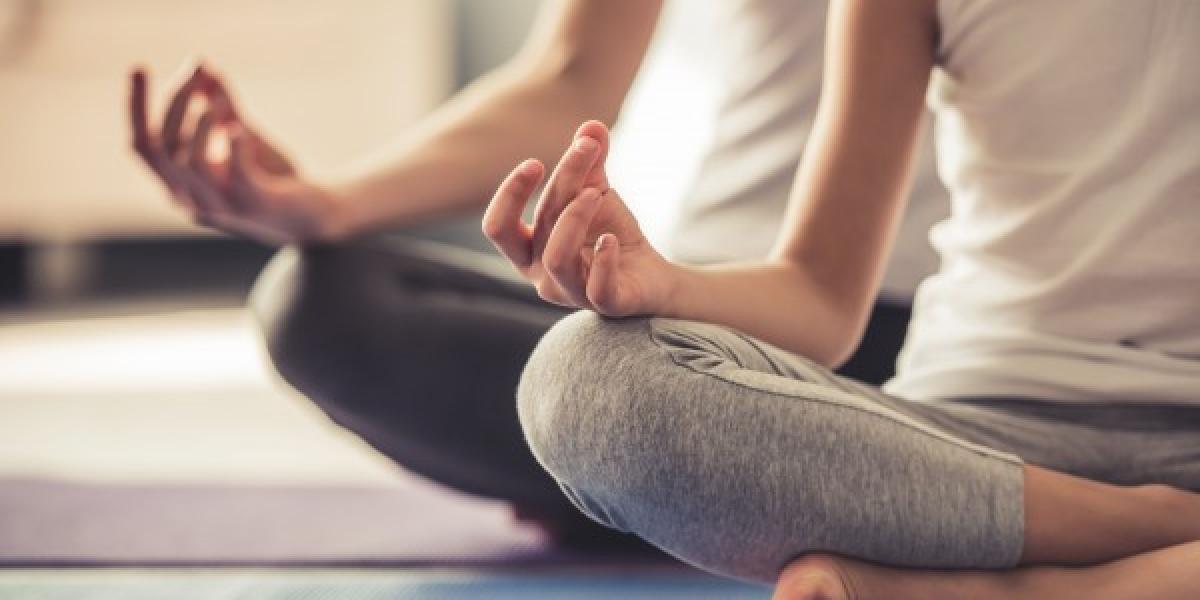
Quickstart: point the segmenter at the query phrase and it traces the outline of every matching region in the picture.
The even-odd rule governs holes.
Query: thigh
[[[564,507],[557,489],[532,458],[525,444],[516,418],[514,393],[522,366],[540,336],[566,312],[542,301],[497,258],[436,243],[379,238],[342,244],[285,249],[272,261],[254,291],[253,307],[261,320],[273,360],[283,376],[339,423],[406,468],[471,493],[516,500],[530,506]]]

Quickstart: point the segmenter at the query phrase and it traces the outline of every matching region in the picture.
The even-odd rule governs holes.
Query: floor
[[[764,588],[693,574],[643,572],[635,574],[587,571],[510,573],[447,571],[270,571],[266,570],[179,572],[95,571],[48,574],[35,572],[0,572],[0,598],[50,600],[263,600],[275,599],[340,600],[609,600],[616,597],[625,600],[768,600],[770,592]]]
[[[248,314],[236,306],[205,308],[124,305],[90,309],[90,313],[35,315],[0,328],[0,477],[43,477],[112,482],[305,483],[395,485],[406,476],[354,438],[332,427],[311,405],[287,391],[267,366]]]
[[[131,564],[430,563],[524,556],[548,542],[540,531],[516,524],[506,503],[468,497],[402,470],[341,429],[275,377],[265,358],[249,315],[235,303],[198,309],[194,300],[187,306],[125,303],[12,318],[0,330],[0,564]]]
[[[546,551],[547,541],[541,531],[515,523],[506,504],[459,495],[401,470],[346,433],[278,381],[265,359],[249,315],[233,301],[181,303],[158,301],[0,315],[0,565],[0,598],[85,599],[172,597],[221,600],[272,598],[611,598],[766,598],[765,589],[716,579],[660,560],[589,562],[577,556]]]

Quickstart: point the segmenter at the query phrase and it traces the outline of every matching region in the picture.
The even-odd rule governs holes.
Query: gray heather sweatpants
[[[915,403],[889,397],[878,390],[837,376],[805,359],[729,329],[707,324],[658,318],[609,320],[581,311],[556,324],[541,341],[525,368],[518,390],[518,415],[535,456],[579,509],[602,524],[636,534],[685,561],[716,573],[770,583],[789,560],[807,551],[833,552],[893,565],[932,568],[1004,568],[1017,564],[1023,545],[1023,461],[1115,483],[1164,483],[1200,490],[1200,408],[1137,405],[1058,405],[1030,400],[978,399]]]

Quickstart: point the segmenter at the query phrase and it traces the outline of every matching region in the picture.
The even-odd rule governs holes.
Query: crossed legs
[[[1153,417],[1173,426],[1149,437],[1138,426],[1075,434],[1071,422],[1027,418],[1024,433],[1011,437],[990,426],[997,404],[966,416],[933,404],[914,405],[835,376],[805,360],[733,331],[710,325],[664,319],[605,320],[583,312],[561,321],[543,338],[527,366],[518,393],[520,418],[535,455],[582,510],[603,524],[637,534],[683,560],[714,572],[767,583],[780,582],[777,598],[840,597],[854,598],[1049,597],[1066,589],[1112,588],[1114,578],[1134,577],[1132,586],[1186,596],[1200,532],[1200,500],[1193,494],[1165,486],[1134,485],[1162,479],[1179,487],[1200,488],[1200,462],[1190,462],[1198,450],[1197,411],[1181,408],[1171,417]],[[1162,470],[1119,470],[1121,463],[1090,444],[1093,437],[1115,448],[1145,440],[1177,450]],[[1125,484],[1102,483],[1033,464],[1063,465]]]

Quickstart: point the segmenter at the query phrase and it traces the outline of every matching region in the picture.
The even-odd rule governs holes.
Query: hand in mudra
[[[295,241],[336,239],[342,233],[344,216],[332,194],[302,176],[283,153],[243,119],[222,79],[206,67],[197,67],[174,92],[158,129],[152,128],[148,114],[148,84],[146,72],[140,69],[131,74],[130,114],[134,148],[175,199],[197,223],[274,245]],[[217,152],[219,138],[228,139],[228,153]]]
[[[543,299],[561,305],[588,309],[613,317],[660,314],[669,296],[676,267],[660,255],[646,240],[637,222],[618,193],[609,186],[604,167],[610,141],[607,128],[596,120],[582,124],[548,181],[538,203],[532,225],[522,222],[523,208],[544,177],[545,167],[534,158],[520,164],[498,188],[484,216],[483,231],[507,259],[534,285]]]

